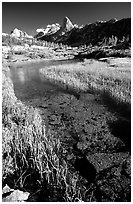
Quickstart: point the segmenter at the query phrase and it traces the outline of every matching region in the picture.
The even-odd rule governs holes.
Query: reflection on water
[[[39,97],[44,97],[45,95],[52,94],[52,93],[54,94],[57,92],[62,91],[64,90],[54,85],[47,81],[46,80],[39,72],[40,67],[41,68],[43,68],[46,66],[62,64],[67,63],[75,63],[78,61],[66,61],[62,62],[56,61],[45,61],[47,62],[35,63],[27,64],[18,67],[14,65],[15,66],[10,67],[11,77],[13,81],[15,94],[16,94],[17,98],[21,99],[23,101]]]
[[[25,82],[25,77],[24,73],[22,69],[19,69],[18,74],[18,78],[19,78],[21,83],[24,84]]]

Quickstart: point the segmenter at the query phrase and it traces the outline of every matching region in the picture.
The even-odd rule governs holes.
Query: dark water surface
[[[11,66],[10,67],[11,78],[13,82],[14,86],[15,96],[16,94],[17,98],[23,101],[25,101],[36,98],[41,97],[43,97],[49,94],[51,95],[52,93],[54,94],[60,92],[66,92],[66,91],[56,85],[49,82],[40,74],[39,70],[46,67],[53,65],[70,64],[70,63],[73,64],[80,62],[76,60],[64,60],[56,61],[50,60],[52,61],[31,62],[31,63],[24,64],[18,65],[20,64],[15,64]]]

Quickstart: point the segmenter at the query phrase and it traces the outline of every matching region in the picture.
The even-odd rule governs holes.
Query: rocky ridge
[[[75,24],[72,23],[68,17],[65,17],[63,21],[62,25],[61,25],[57,23],[51,25],[47,25],[46,28],[39,28],[35,31],[38,33],[34,36],[35,39],[40,40],[48,41],[57,43],[61,43],[69,45],[73,47],[82,46],[82,45],[91,46],[89,45],[101,47],[102,46],[119,46],[119,44],[122,48],[124,44],[124,49],[129,48],[131,45],[131,18],[126,18],[119,20],[115,19],[115,18],[108,21],[99,21],[92,23],[87,24],[84,26],[79,26]],[[27,33],[15,28],[11,33],[10,37],[31,39],[34,37],[27,34]],[[2,36],[5,37],[9,34],[3,33]]]
[[[131,42],[131,18],[126,18],[119,20],[115,19],[115,18],[108,21],[98,21],[94,23],[90,23],[82,27],[78,27],[78,26],[72,24],[68,17],[65,17],[62,26],[56,32],[52,33],[46,32],[48,33],[42,34],[44,33],[40,32],[34,37],[40,40],[44,40],[61,43],[67,44],[73,46],[77,46],[86,44],[87,45],[92,44],[94,47],[95,45],[102,46],[108,46],[112,44],[112,43],[115,45],[120,43],[121,42],[127,42],[129,45]]]
[[[45,26],[47,27],[45,28],[40,28],[35,31],[39,34],[37,34],[37,38],[41,37],[39,36],[50,35],[55,33],[60,29],[60,25],[57,23],[54,24]]]
[[[77,25],[73,25],[69,18],[67,17],[66,16],[63,20],[63,22],[61,26],[57,23],[55,24],[49,25],[44,29],[45,28],[39,29],[36,30],[37,34],[35,37],[35,38],[43,40],[54,41],[58,39],[58,37],[64,35],[70,31],[75,27],[77,27]]]

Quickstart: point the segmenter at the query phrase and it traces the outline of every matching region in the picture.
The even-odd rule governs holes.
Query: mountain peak
[[[65,30],[67,32],[73,29],[74,27],[74,26],[70,20],[67,16],[65,16],[63,22],[62,26],[62,30]]]
[[[23,38],[24,37],[29,38],[33,38],[33,37],[29,35],[25,32],[22,31],[17,28],[16,28],[12,31],[11,32],[11,36],[14,37],[18,38],[22,37]]]
[[[66,15],[64,18],[65,19],[69,19]]]
[[[45,36],[47,37],[51,35],[56,35],[56,36],[65,34],[66,33],[69,31],[70,31],[75,27],[67,16],[65,16],[63,20],[62,26],[59,25],[61,24],[56,23],[51,25],[47,25],[46,28],[40,28],[36,30],[37,34],[35,37],[37,38],[41,38]]]

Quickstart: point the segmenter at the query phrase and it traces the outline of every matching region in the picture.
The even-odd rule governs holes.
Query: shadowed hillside
[[[39,37],[39,40],[46,40],[50,41],[61,42],[65,44],[68,44],[72,46],[77,46],[85,44],[88,45],[91,43],[93,46],[96,45],[110,45],[114,44],[115,45],[121,42],[125,42],[125,40],[128,44],[128,46],[131,42],[131,18],[127,18],[119,20],[113,19],[112,19],[108,21],[100,21],[93,23],[88,24],[81,28],[72,26],[74,27],[69,30],[61,35],[60,30],[59,30],[53,34],[48,34],[42,35],[42,38],[40,33],[39,32],[37,36],[35,36],[36,38]]]

